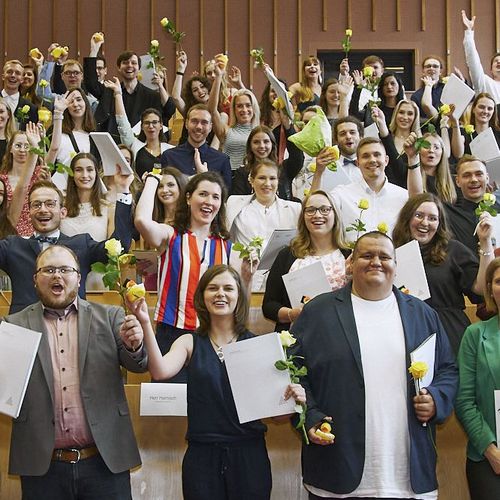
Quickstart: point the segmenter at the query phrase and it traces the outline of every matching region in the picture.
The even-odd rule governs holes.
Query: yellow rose
[[[387,234],[389,228],[388,227],[387,223],[383,222],[382,222],[377,225],[377,230],[382,233]]]
[[[322,430],[320,428],[315,431],[315,434],[322,439],[327,441],[331,441],[333,442],[335,438],[335,435],[330,432],[326,432]],[[323,427],[324,424],[323,423],[321,427]]]
[[[309,164],[308,168],[309,172],[314,173],[316,172],[316,164],[317,163],[313,162]]]
[[[494,194],[490,193],[485,193],[483,196],[483,201],[489,204],[493,204],[492,205],[496,202],[496,198]]]
[[[374,72],[374,68],[370,66],[367,66],[363,68],[363,73],[364,77],[368,77],[366,78],[372,77]]]
[[[71,160],[75,157],[77,153],[75,151],[71,151],[69,155],[69,156]]]
[[[439,108],[439,112],[444,115],[446,115],[450,113],[451,111],[450,105],[446,104],[444,104]]]
[[[165,17],[160,20],[160,22],[161,26],[165,28],[169,23],[169,21],[167,17]]]
[[[52,116],[51,111],[44,107],[40,107],[38,111],[38,118],[40,122],[45,123],[43,124],[48,123],[51,119]]]
[[[464,129],[465,133],[469,134],[473,134],[475,132],[475,128],[474,125],[470,124],[469,125],[465,125]]]
[[[59,46],[56,46],[51,52],[51,54],[53,58],[58,59],[64,54],[64,48]]]
[[[305,188],[303,192],[304,196],[308,196],[310,194],[310,190],[309,188]]]
[[[221,69],[225,69],[227,65],[228,60],[228,56],[222,53],[214,56],[215,61],[219,63],[219,67],[221,67]]]
[[[281,344],[284,348],[287,348],[295,344],[296,340],[294,336],[288,331],[284,330],[279,333],[279,336]]]
[[[277,97],[273,102],[272,105],[276,110],[280,110],[285,108],[285,105],[282,98],[281,97]]]
[[[159,43],[158,40],[154,39],[155,40],[151,40],[151,47],[159,47]]]
[[[352,35],[352,31],[351,29],[347,29],[345,30],[345,34],[347,37],[351,37]]]
[[[332,146],[327,147],[328,153],[334,156],[334,160],[336,161],[338,160],[340,156],[340,152],[338,146],[336,145]]]
[[[448,82],[449,78],[450,77],[446,76],[441,78],[442,83],[446,84]]]
[[[137,80],[140,82],[141,81],[143,77],[141,72],[138,72],[137,76]]]
[[[134,302],[139,299],[145,297],[146,291],[143,283],[137,284],[131,279],[127,284],[127,289],[125,294],[127,298],[130,302]]]
[[[30,106],[26,104],[27,105],[25,105],[21,108],[21,112],[24,114],[27,114],[30,110]]]
[[[369,207],[369,201],[366,199],[360,199],[358,203],[358,208],[360,208],[362,210],[367,210]]]
[[[124,254],[119,256],[118,261],[121,265],[127,265],[131,263],[134,258],[134,255],[132,254]]]
[[[46,88],[49,84],[47,80],[43,79],[41,79],[39,83],[39,86],[42,88]]]
[[[38,59],[42,57],[42,54],[38,48],[34,48],[29,51],[29,56],[33,58],[34,59]]]
[[[123,248],[120,241],[116,239],[113,238],[106,241],[105,246],[106,251],[108,252],[109,256],[116,257],[120,255],[123,251]]]
[[[97,32],[93,34],[92,37],[95,42],[100,42],[104,41],[103,33]]]
[[[258,53],[256,49],[252,49],[250,52],[251,57],[256,57]]]
[[[428,366],[425,362],[421,361],[416,361],[411,363],[411,365],[408,369],[409,372],[415,380],[419,380],[423,378],[427,372],[428,370]]]

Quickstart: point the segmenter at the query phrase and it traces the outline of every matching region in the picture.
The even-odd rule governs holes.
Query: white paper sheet
[[[373,123],[367,127],[364,128],[364,138],[369,137],[379,138],[379,131],[377,125]]]
[[[310,265],[284,275],[282,277],[292,307],[299,307],[304,301],[304,297],[307,297],[309,300],[323,293],[331,292],[331,286],[328,280],[321,261],[318,261]]]
[[[281,98],[285,104],[285,112],[289,118],[293,120],[294,114],[293,107],[289,98],[285,87],[283,83],[277,79],[271,68],[268,67],[264,69],[264,73],[268,79],[273,89],[276,93],[277,97],[281,97]]]
[[[290,381],[289,371],[279,371],[274,365],[277,360],[284,360],[284,354],[277,332],[258,336],[254,338],[233,343],[223,346],[224,359],[240,423],[243,423],[263,418],[294,413],[295,403],[293,399],[286,401],[282,397]]]
[[[500,442],[500,390],[495,390],[494,393],[495,410],[496,422],[496,435],[497,447]]]
[[[455,104],[455,109],[452,115],[458,119],[462,116],[462,115],[468,105],[474,97],[475,94],[473,89],[466,84],[454,74],[450,74],[448,80],[443,89],[441,97],[441,102],[444,104]]]
[[[133,174],[132,169],[126,160],[121,151],[111,137],[110,133],[104,132],[91,132],[90,136],[98,149],[101,157],[103,168],[103,175],[107,176],[111,175],[111,176],[115,175],[117,165],[121,166],[121,174]]]
[[[492,160],[496,158],[500,157],[500,150],[497,143],[496,139],[491,127],[490,127],[475,137],[470,143],[470,149],[472,154],[481,160],[484,161]]]
[[[262,253],[258,268],[260,270],[265,270],[270,269],[276,257],[280,250],[289,244],[293,237],[295,237],[297,230],[295,229],[280,229],[274,230],[267,244]]]
[[[142,85],[144,85],[149,88],[155,91],[158,91],[158,85],[151,83],[154,75],[154,68],[148,68],[149,63],[153,60],[149,54],[144,55],[140,56],[141,64],[140,73],[142,77],[140,81]]]
[[[38,349],[39,344],[42,334],[13,324],[2,322],[0,326],[0,412],[15,418],[19,416],[20,411],[26,390]]]
[[[347,185],[353,182],[345,171],[343,166],[339,166],[337,161],[337,170],[334,172],[327,169],[323,173],[321,181],[321,189],[327,192],[331,191],[336,187],[340,185]]]
[[[485,161],[486,167],[488,174],[490,183],[491,182],[496,182],[499,186],[500,184],[500,157],[498,157],[493,159]]]
[[[397,264],[396,275],[394,281],[394,285],[398,288],[403,286],[408,289],[410,294],[422,300],[425,300],[431,297],[426,275],[418,243],[415,239],[396,249],[396,256]]]
[[[427,363],[428,369],[426,374],[419,382],[420,388],[424,388],[430,386],[432,383],[434,375],[435,354],[436,344],[436,334],[433,333],[413,351],[410,354],[410,359],[412,363],[418,361]],[[415,384],[416,394],[418,394],[418,389],[416,381]]]
[[[187,384],[163,383],[141,383],[140,400],[140,416],[187,416]]]

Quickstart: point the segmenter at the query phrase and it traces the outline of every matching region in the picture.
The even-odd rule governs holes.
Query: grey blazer
[[[78,299],[78,338],[81,393],[85,413],[96,445],[105,463],[113,473],[118,473],[139,465],[141,461],[131,422],[120,369],[120,365],[131,371],[144,373],[147,369],[147,355],[145,349],[135,355],[126,350],[119,337],[119,329],[124,319],[123,308],[97,304]],[[43,333],[19,417],[13,420],[10,453],[9,474],[43,476],[50,466],[55,439],[53,399],[53,371],[48,340],[43,320],[43,308],[40,301],[6,317],[5,321]]]

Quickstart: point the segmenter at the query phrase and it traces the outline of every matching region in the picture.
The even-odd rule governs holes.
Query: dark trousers
[[[194,333],[190,330],[180,329],[170,325],[158,322],[156,329],[156,339],[162,355],[165,355],[170,349],[172,345],[181,335],[189,333]],[[171,383],[187,383],[187,372],[185,366],[177,375],[165,381]],[[165,382],[162,380],[153,380],[153,382]]]
[[[112,473],[99,455],[72,464],[58,461],[52,461],[47,473],[42,476],[21,476],[22,500],[132,500],[129,471],[118,473]]]
[[[479,462],[474,462],[468,459],[466,460],[466,472],[471,500],[491,500],[495,498],[500,498],[500,475],[495,474],[490,464],[486,459]]]
[[[270,463],[264,439],[233,443],[209,443],[203,444],[190,442],[183,460],[182,471],[182,480],[184,500],[269,500],[271,492],[272,483]]]

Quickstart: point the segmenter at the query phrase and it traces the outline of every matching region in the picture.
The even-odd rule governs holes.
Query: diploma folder
[[[0,412],[12,417],[17,418],[19,415],[38,349],[42,334],[4,321],[0,325],[0,364]]]

